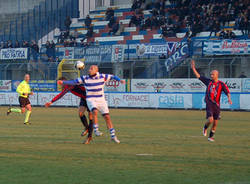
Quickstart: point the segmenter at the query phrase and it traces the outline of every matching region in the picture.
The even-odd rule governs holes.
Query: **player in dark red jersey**
[[[229,104],[232,104],[230,92],[226,84],[222,81],[218,80],[219,72],[216,70],[211,71],[210,75],[211,79],[209,79],[203,76],[200,76],[195,67],[195,62],[193,59],[191,62],[191,67],[196,77],[200,80],[207,86],[205,99],[206,105],[207,121],[204,126],[203,131],[203,135],[206,136],[207,134],[207,130],[210,124],[213,124],[208,139],[210,141],[214,141],[214,136],[218,122],[220,115],[220,99],[222,91],[227,95]]]
[[[67,93],[70,91],[73,94],[81,98],[79,108],[79,116],[82,123],[85,128],[86,129],[82,132],[81,136],[85,136],[88,132],[88,137],[84,143],[85,144],[89,144],[89,143],[92,139],[93,126],[92,117],[92,113],[89,111],[86,100],[86,91],[84,87],[85,86],[80,85],[72,86],[67,85],[63,85],[63,89],[61,93],[60,93],[56,96],[49,102],[48,101],[45,105],[45,107],[48,107],[53,103],[61,98]],[[85,111],[87,110],[89,114],[89,123],[88,125],[87,119],[85,115]],[[63,77],[58,80],[67,80],[65,79],[67,78]]]

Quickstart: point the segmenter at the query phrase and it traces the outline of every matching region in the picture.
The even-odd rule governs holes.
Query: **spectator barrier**
[[[127,81],[127,85],[121,85],[119,82],[111,81],[106,85],[105,90],[106,92],[105,97],[110,107],[139,108],[166,108],[189,109],[201,109],[205,108],[205,104],[204,100],[205,94],[205,86],[196,79],[153,79],[149,80],[143,79],[132,79],[131,81]],[[227,97],[223,94],[221,98],[221,109],[238,110],[250,110],[250,77],[245,79],[221,79],[230,87],[233,104],[229,105],[227,101]],[[6,80],[4,81],[0,81],[0,105],[18,105],[18,95],[11,86],[11,81]],[[35,92],[33,96],[30,96],[30,100],[33,105],[43,105],[59,93],[57,92],[43,92],[44,88],[37,88],[37,92]],[[60,100],[52,104],[55,106],[78,106],[79,102],[79,98],[69,93]],[[15,80],[12,84],[12,86],[17,84]]]
[[[204,100],[205,94],[200,92],[186,93],[185,92],[181,93],[170,92],[168,93],[136,93],[106,92],[105,97],[110,107],[135,108],[158,108],[191,109],[205,109],[205,104]],[[221,98],[221,109],[238,110],[250,110],[250,93],[232,93],[231,95],[233,103],[232,105],[229,105],[227,101],[227,97],[223,94]],[[49,101],[59,93],[55,92],[35,92],[34,95],[30,96],[30,100],[32,105],[37,105],[42,106]],[[15,92],[0,92],[0,105],[18,105],[18,94]],[[79,106],[79,98],[75,96],[70,93],[68,93],[61,99],[53,104],[53,106]]]

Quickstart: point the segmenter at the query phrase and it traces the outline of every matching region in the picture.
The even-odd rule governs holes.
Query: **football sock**
[[[84,115],[81,117],[80,118],[82,123],[86,130],[87,128],[88,130],[88,125],[86,116]]]
[[[11,108],[10,111],[12,112],[21,113],[21,109],[15,108]]]
[[[215,132],[216,131],[211,130],[210,133],[209,138],[210,136],[210,138],[214,136]]]
[[[88,133],[88,137],[92,137],[93,129],[93,124],[92,120],[89,120],[89,124]]]
[[[208,127],[206,123],[204,126],[204,129],[207,129]]]
[[[94,132],[98,132],[99,130],[99,125],[97,124],[93,124],[93,126]]]
[[[31,116],[31,111],[27,111],[25,117],[25,122],[24,120],[25,123],[29,122],[30,114]]]
[[[111,138],[114,138],[115,136],[115,129],[113,128],[110,129],[110,134]]]

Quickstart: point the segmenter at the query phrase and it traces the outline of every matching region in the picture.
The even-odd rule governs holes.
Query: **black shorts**
[[[220,107],[218,105],[211,102],[207,102],[206,105],[206,118],[208,119],[209,117],[213,117],[214,120],[218,120],[220,117]]]
[[[86,107],[88,112],[90,112],[90,111],[87,105],[86,99],[82,98],[81,98],[79,106],[81,106]]]
[[[29,98],[26,98],[19,96],[19,103],[21,108],[25,107],[29,104],[30,104]]]

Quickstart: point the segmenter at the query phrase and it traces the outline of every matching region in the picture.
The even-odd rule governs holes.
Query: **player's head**
[[[98,71],[99,70],[97,65],[91,65],[89,69],[89,74],[90,76],[95,75]]]
[[[30,78],[30,75],[29,74],[25,74],[24,79],[26,82],[29,82]]]
[[[218,80],[219,74],[220,73],[216,70],[212,70],[210,73],[210,76],[212,80]]]

